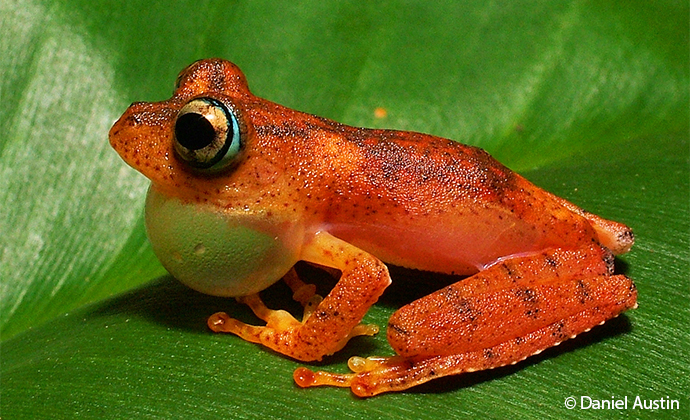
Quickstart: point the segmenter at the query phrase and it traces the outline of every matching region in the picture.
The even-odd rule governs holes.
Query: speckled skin
[[[125,161],[148,177],[158,194],[231,217],[241,213],[277,236],[289,230],[297,258],[343,270],[339,284],[302,324],[286,317],[271,321],[272,310],[262,314],[268,327],[251,327],[220,316],[209,321],[213,329],[231,332],[301,360],[317,360],[343,346],[366,312],[390,282],[383,261],[407,267],[440,272],[475,276],[404,307],[390,320],[389,338],[409,374],[393,381],[390,367],[370,362],[365,371],[347,376],[298,369],[294,377],[301,386],[324,385],[350,386],[361,396],[402,389],[438,376],[440,363],[430,363],[436,357],[464,357],[478,351],[483,361],[476,366],[466,361],[445,375],[514,362],[594,326],[635,305],[634,283],[624,276],[611,274],[611,255],[627,252],[633,244],[632,232],[624,225],[599,218],[537,187],[497,162],[481,149],[421,133],[356,128],[280,106],[251,94],[241,70],[227,61],[215,59],[196,62],[180,74],[173,98],[159,103],[134,103],[112,128],[109,141]],[[212,175],[191,169],[173,153],[173,125],[179,109],[191,99],[204,95],[221,101],[237,114],[243,141],[242,152],[230,169]],[[562,323],[559,339],[522,339]],[[422,362],[431,364],[433,373],[421,374],[407,365]],[[524,284],[516,285],[516,271],[505,267],[522,264]],[[489,311],[499,297],[503,305],[516,310]],[[265,310],[260,303],[246,301],[259,313]],[[546,319],[533,315],[541,311],[550,313]],[[519,308],[531,305],[531,315]]]

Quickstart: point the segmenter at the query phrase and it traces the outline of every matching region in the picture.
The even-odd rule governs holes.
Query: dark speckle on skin
[[[547,255],[546,254],[545,259],[546,263],[551,267],[553,268],[557,268],[559,264],[558,263],[556,260]]]
[[[400,325],[392,323],[390,323],[389,322],[388,327],[393,330],[398,334],[401,335],[406,336],[410,335],[409,331],[408,331],[400,326]]]
[[[538,303],[538,297],[534,290],[529,288],[521,288],[516,290],[516,294],[522,301],[527,303],[534,304]]]
[[[584,281],[580,280],[577,283],[577,295],[581,303],[584,304],[589,300],[590,300],[590,292],[589,287]]]
[[[293,138],[297,141],[301,141],[309,138],[314,131],[305,128],[303,124],[297,121],[281,121],[279,125],[275,123],[259,125],[254,127],[257,133],[257,135],[265,137],[271,136],[284,138],[288,137]]]
[[[458,319],[467,322],[475,322],[481,315],[483,312],[472,304],[471,300],[465,298],[461,298],[454,301],[454,305]]]

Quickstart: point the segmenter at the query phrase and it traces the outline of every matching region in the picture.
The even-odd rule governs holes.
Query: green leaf
[[[639,417],[678,416],[679,410],[633,410],[633,399],[678,399],[684,413],[688,406],[690,226],[689,71],[688,4],[674,1],[482,2],[477,1],[295,2],[203,1],[186,4],[153,1],[5,0],[0,5],[0,175],[0,325],[2,352],[0,414],[5,418],[452,418],[475,416],[502,418],[597,417],[613,413]],[[248,322],[258,322],[246,309],[233,301],[196,294],[165,274],[144,237],[142,210],[147,181],[121,161],[106,141],[108,128],[132,101],[166,99],[178,72],[193,60],[213,56],[225,57],[243,68],[254,92],[264,98],[350,124],[428,132],[482,147],[541,186],[596,213],[632,225],[637,237],[635,248],[617,262],[637,282],[640,308],[516,366],[439,380],[410,391],[361,401],[342,389],[297,389],[290,375],[299,364],[231,336],[211,334],[205,327],[205,317],[220,309]],[[383,325],[397,307],[443,282],[442,276],[393,270],[395,283],[365,320]],[[359,338],[317,367],[344,372],[348,355],[392,354],[383,334],[373,338]],[[629,397],[625,410],[567,410],[565,397],[604,399]],[[284,286],[277,285],[266,292],[269,305],[296,310]],[[306,279],[329,284],[317,271],[302,268]],[[387,117],[377,118],[374,109],[385,108]]]

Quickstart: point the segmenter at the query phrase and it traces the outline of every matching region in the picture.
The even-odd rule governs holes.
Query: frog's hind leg
[[[213,331],[233,333],[248,341],[261,344],[278,352],[303,361],[318,360],[339,350],[353,337],[363,335],[375,335],[379,330],[377,326],[361,324],[360,322],[370,306],[376,301],[390,283],[387,269],[382,262],[361,250],[324,232],[320,232],[303,248],[302,260],[337,269],[343,274],[329,295],[323,299],[315,293],[315,287],[301,281],[293,270],[283,279],[293,292],[293,298],[305,307],[303,321],[299,321],[286,311],[268,309],[257,294],[239,298],[239,302],[247,304],[258,317],[266,322],[266,326],[252,326],[231,318],[227,314],[220,312],[209,317],[208,324]]]
[[[399,355],[389,358],[352,358],[349,364],[354,373],[343,375],[299,369],[294,374],[295,381],[301,386],[333,385],[350,387],[358,396],[369,396],[384,392],[403,390],[439,377],[514,364],[602,323],[628,309],[636,306],[636,290],[633,282],[624,275],[611,275],[611,253],[598,246],[575,250],[553,250],[535,255],[503,261],[469,278],[449,286],[404,307],[394,314],[389,323],[388,340]]]
[[[586,211],[572,203],[560,197],[544,191],[543,193],[547,195],[571,211],[583,217],[588,221],[595,231],[598,237],[599,242],[610,250],[616,255],[626,254],[631,249],[635,241],[633,231],[625,224],[605,219],[595,214]]]

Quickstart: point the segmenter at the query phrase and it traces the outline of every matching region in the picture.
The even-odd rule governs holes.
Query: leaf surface
[[[632,399],[676,398],[687,411],[690,244],[688,4],[679,2],[488,2],[480,1],[294,2],[202,1],[186,4],[150,1],[8,0],[0,4],[0,93],[5,104],[0,110],[0,191],[2,250],[0,257],[1,407],[3,418],[354,418],[542,418],[599,417],[603,411],[564,408],[565,397],[629,398],[630,409],[619,412],[636,417],[677,416],[679,411],[631,411]],[[516,366],[436,381],[411,391],[362,401],[339,389],[297,389],[290,377],[297,363],[235,338],[207,332],[204,319],[219,309],[252,323],[257,320],[236,302],[193,293],[165,274],[146,241],[141,215],[147,180],[122,162],[106,141],[109,127],[131,101],[167,99],[179,71],[194,60],[214,56],[227,58],[242,67],[255,94],[282,104],[353,125],[421,131],[480,146],[539,185],[598,214],[632,225],[638,239],[632,252],[618,260],[621,269],[637,281],[640,308]],[[394,270],[395,284],[365,319],[383,326],[397,306],[432,289],[437,276]],[[358,339],[317,367],[345,372],[348,355],[392,354],[383,336]],[[284,286],[278,285],[266,293],[272,306],[295,309]],[[323,281],[318,272],[306,270],[307,280]],[[376,107],[386,109],[386,118],[375,116]]]

